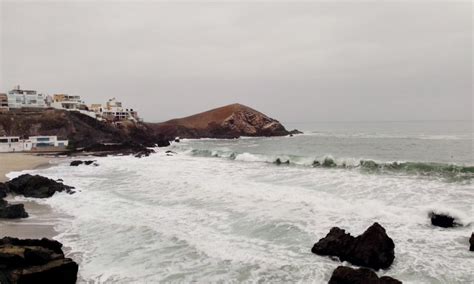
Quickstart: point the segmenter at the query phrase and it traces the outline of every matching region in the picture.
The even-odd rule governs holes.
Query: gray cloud
[[[473,110],[472,95],[472,2],[466,2],[344,2],[256,3],[242,2],[220,3],[120,2],[26,2],[2,1],[1,6],[1,63],[0,90],[5,91],[18,84],[47,93],[66,92],[83,96],[89,102],[101,102],[115,96],[139,111],[146,120],[157,121],[190,114],[229,103],[239,102],[251,106],[283,121],[360,120],[471,119]]]

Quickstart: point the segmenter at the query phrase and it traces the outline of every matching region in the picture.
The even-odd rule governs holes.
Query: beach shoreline
[[[42,168],[46,168],[53,165],[53,159],[59,159],[53,156],[41,156],[36,154],[26,153],[0,153],[0,182],[8,181],[7,174],[14,171],[32,170]]]
[[[58,233],[54,228],[54,219],[58,217],[53,212],[50,206],[39,203],[33,200],[22,201],[18,201],[12,196],[5,198],[9,203],[14,204],[20,203],[24,204],[26,210],[30,216],[24,219],[0,219],[1,232],[0,236],[3,237],[7,236],[21,238],[54,238]],[[50,155],[45,156],[29,153],[0,153],[0,182],[5,182],[9,180],[7,176],[10,172],[47,168],[55,165],[61,159]]]

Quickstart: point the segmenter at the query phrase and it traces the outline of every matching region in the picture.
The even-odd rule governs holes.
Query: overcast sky
[[[225,3],[118,2],[58,2],[46,1],[24,2],[1,0],[1,19],[0,92],[8,91],[15,85],[48,93],[68,93],[81,96],[89,103],[99,103],[116,96],[128,106],[137,109],[147,121],[160,121],[191,114],[227,104],[237,102],[250,106],[284,122],[375,120],[472,120],[473,105],[472,82],[472,2],[388,2],[384,1],[350,2],[262,2],[258,3],[240,2]]]

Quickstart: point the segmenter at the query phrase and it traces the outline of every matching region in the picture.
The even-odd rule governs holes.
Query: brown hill
[[[175,119],[160,123],[147,124],[158,133],[168,137],[195,138],[236,138],[242,136],[282,136],[290,134],[280,122],[267,116],[266,115],[251,108],[240,104],[233,104],[214,109],[194,115],[182,118]]]

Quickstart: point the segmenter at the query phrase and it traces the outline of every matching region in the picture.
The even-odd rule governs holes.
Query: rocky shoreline
[[[47,239],[23,239],[13,238],[5,236],[0,242],[0,283],[76,283],[78,270],[78,264],[69,258],[65,258],[62,248],[62,244],[56,241]],[[72,187],[42,176],[36,175],[24,174],[5,183],[0,183],[0,218],[12,219],[17,218],[26,218],[30,215],[25,211],[23,204],[17,204],[11,205],[3,199],[9,194],[21,195],[26,197],[37,198],[48,198],[52,196],[57,192],[65,192],[72,195],[74,192]]]

